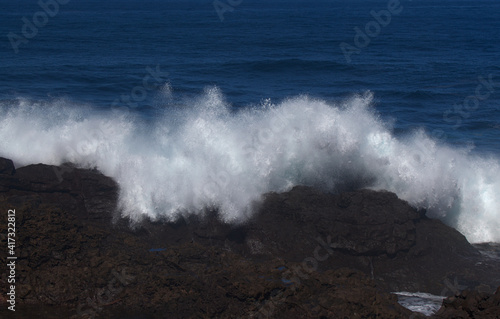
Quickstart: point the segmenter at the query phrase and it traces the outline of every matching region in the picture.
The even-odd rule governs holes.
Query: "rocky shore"
[[[116,208],[119,187],[113,180],[94,170],[78,169],[68,164],[60,167],[38,164],[15,169],[11,160],[0,158],[0,210],[4,216],[0,224],[1,258],[7,261],[7,212],[15,209],[16,247],[15,287],[16,319],[36,305],[38,316],[49,318],[404,318],[424,317],[399,305],[394,291],[425,292],[448,297],[434,317],[439,318],[500,318],[500,261],[481,253],[458,232],[439,221],[427,218],[424,211],[417,211],[392,193],[366,190],[329,194],[302,185],[284,193],[265,194],[257,212],[247,223],[229,226],[218,220],[216,211],[206,211],[203,217],[184,217],[173,223],[144,221],[131,229],[128,220],[120,218]],[[10,319],[7,308],[8,272],[1,272],[0,316]]]

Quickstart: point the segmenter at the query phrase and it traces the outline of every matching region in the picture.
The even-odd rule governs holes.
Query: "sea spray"
[[[0,155],[12,159],[19,166],[38,162],[57,165],[68,161],[85,168],[96,168],[117,181],[120,187],[119,205],[122,215],[136,222],[144,218],[174,220],[181,214],[202,214],[207,207],[217,207],[223,219],[229,222],[241,222],[253,214],[252,204],[261,199],[262,194],[271,191],[281,192],[300,184],[318,187],[326,191],[339,191],[365,187],[391,190],[414,206],[427,209],[429,217],[437,217],[459,230],[472,242],[500,241],[500,194],[500,170],[498,158],[475,155],[470,150],[447,146],[431,138],[422,129],[405,136],[395,136],[390,125],[382,120],[373,107],[371,94],[353,97],[337,105],[305,96],[292,97],[276,105],[266,101],[261,106],[244,108],[234,111],[217,88],[208,88],[204,94],[196,99],[182,102],[183,108],[168,107],[153,120],[147,120],[134,113],[114,110],[101,110],[65,100],[36,102],[21,99],[3,103],[0,107]]]

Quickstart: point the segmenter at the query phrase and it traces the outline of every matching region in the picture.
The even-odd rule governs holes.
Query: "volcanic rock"
[[[15,172],[15,170],[13,162],[11,160],[3,158],[0,158],[0,174],[5,175],[13,175]]]
[[[453,295],[463,288],[483,285],[485,292],[493,292],[493,287],[499,286],[498,262],[485,258],[457,231],[437,221],[425,217],[425,212],[416,210],[390,192],[367,190],[331,194],[300,185],[287,192],[266,194],[254,216],[244,224],[230,225],[220,222],[217,212],[207,210],[204,216],[189,216],[172,223],[144,221],[130,228],[126,219],[120,219],[117,209],[118,187],[114,181],[95,170],[80,169],[68,164],[59,167],[39,164],[14,169],[12,161],[0,158],[0,211],[16,210],[16,289],[18,318],[22,318],[23,307],[28,311],[24,316],[30,319],[29,305],[37,305],[37,314],[42,313],[43,306],[57,307],[45,311],[60,317],[87,318],[93,317],[112,318],[250,317],[291,318],[403,318],[416,315],[398,304],[394,291],[424,291],[445,295]],[[1,244],[6,247],[7,224],[0,223]],[[497,299],[481,299],[478,310]],[[1,287],[8,287],[5,273],[0,279]],[[0,255],[5,260],[6,249],[2,249]]]
[[[500,318],[500,286],[493,295],[486,292],[465,290],[444,300],[441,309],[431,318],[474,318],[495,319]]]

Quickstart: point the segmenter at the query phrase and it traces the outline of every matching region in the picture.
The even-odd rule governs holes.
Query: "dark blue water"
[[[121,184],[121,203],[126,215],[172,216],[180,210],[197,211],[207,204],[220,205],[227,219],[237,219],[239,212],[263,192],[285,190],[296,184],[308,184],[335,190],[348,184],[392,190],[415,205],[425,207],[466,234],[472,241],[499,241],[498,211],[500,184],[498,168],[500,149],[500,4],[497,0],[437,1],[384,1],[366,0],[336,1],[159,1],[99,1],[61,0],[44,11],[36,1],[1,1],[0,30],[3,39],[0,54],[0,156],[12,157],[19,165],[40,162],[55,164],[70,160],[84,167],[97,167]]]
[[[128,95],[147,73],[144,68],[159,66],[177,96],[190,96],[200,94],[206,86],[215,85],[220,88],[228,102],[239,108],[270,98],[277,102],[285,98],[303,94],[334,101],[368,90],[375,94],[376,108],[384,117],[394,118],[397,129],[405,130],[417,126],[443,130],[452,143],[470,141],[482,150],[499,152],[500,120],[498,113],[500,106],[500,3],[493,1],[400,1],[400,14],[392,14],[391,19],[359,54],[351,54],[351,63],[347,63],[339,44],[344,42],[354,46],[355,26],[363,30],[369,21],[375,21],[369,12],[387,10],[389,1],[249,1],[233,2],[233,11],[225,11],[221,21],[212,1],[72,1],[60,6],[57,11],[29,42],[20,44],[16,55],[7,36],[10,31],[22,36],[23,16],[33,22],[33,15],[42,10],[36,1],[2,1],[0,29],[3,44],[0,59],[0,99],[7,100],[23,97],[38,100],[47,100],[63,97],[105,108],[122,95]],[[475,93],[479,75],[485,78],[491,75],[496,86],[489,97],[467,110],[453,110],[454,105],[463,106],[464,99]],[[140,109],[155,106],[153,92],[149,92],[148,97],[137,104]],[[443,114],[449,110],[454,111],[444,118]]]

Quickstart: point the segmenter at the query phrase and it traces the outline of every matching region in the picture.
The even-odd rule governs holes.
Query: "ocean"
[[[0,156],[10,158],[19,166],[35,163],[57,164],[72,162],[81,167],[94,167],[119,182],[121,215],[135,221],[144,217],[173,221],[181,215],[201,212],[206,207],[218,207],[224,220],[237,223],[252,215],[252,203],[269,191],[285,191],[296,185],[312,185],[333,192],[356,188],[386,189],[459,230],[473,243],[500,242],[500,110],[500,2],[493,0],[279,1],[221,0],[209,1],[57,0],[2,2],[0,33],[3,37],[0,59]]]

